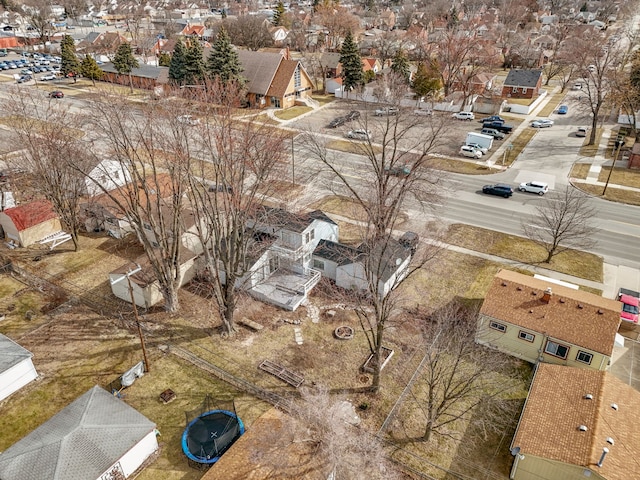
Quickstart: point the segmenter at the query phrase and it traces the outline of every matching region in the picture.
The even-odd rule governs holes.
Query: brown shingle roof
[[[274,53],[258,52],[243,50],[237,50],[238,56],[243,69],[242,75],[247,79],[247,89],[250,93],[266,95],[269,88],[283,59],[282,54]]]
[[[500,270],[496,275],[483,303],[480,313],[524,328],[531,331],[544,333],[551,337],[607,355],[611,355],[620,320],[621,303],[617,301],[609,299],[584,291],[576,290],[508,270]],[[553,295],[548,303],[542,301],[543,292],[550,287]]]
[[[285,94],[293,76],[296,68],[298,66],[299,62],[295,60],[282,60],[267,93],[267,96],[283,97]]]
[[[640,417],[640,393],[607,372],[540,363],[537,369],[517,431],[511,447],[520,447],[520,454],[535,456],[592,469],[607,480],[617,480],[640,478],[640,463],[636,460],[640,455],[640,431],[637,427]],[[597,468],[604,446],[610,449],[601,466]],[[613,446],[605,441],[609,437],[614,440]],[[579,429],[580,425],[587,426],[586,432]],[[584,397],[588,394],[594,396],[590,401]],[[611,408],[614,403],[619,409]]]

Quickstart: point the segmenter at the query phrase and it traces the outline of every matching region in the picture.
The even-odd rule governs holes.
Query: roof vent
[[[609,452],[609,450],[606,446],[605,448],[604,446],[602,454],[598,463],[597,464],[598,467],[602,467],[603,462],[606,456]]]
[[[611,408],[617,411],[618,409],[618,405],[616,403],[612,403],[611,406]]]
[[[535,312],[533,310],[529,310],[529,314],[530,312],[531,314]]]
[[[592,400],[593,399],[593,395],[589,393],[590,394],[586,394],[583,398],[588,400]]]
[[[559,303],[564,304],[565,302],[566,301],[562,298],[560,298],[559,301]]]
[[[517,289],[518,291],[522,291],[523,290],[522,287],[518,286]]]
[[[609,437],[607,437],[606,442],[611,445],[613,446],[614,445],[614,441],[613,438]]]
[[[597,312],[599,315],[603,315],[604,314],[603,310],[599,309],[598,308]]]
[[[585,307],[581,304],[579,304],[578,303],[577,308],[582,309]]]
[[[537,296],[537,292],[533,291],[531,293],[532,296]]]
[[[552,291],[551,287],[548,287],[545,291],[543,295],[542,300],[543,302],[548,304],[549,303],[552,296]]]
[[[577,428],[581,431],[584,432],[588,430],[587,426],[583,425],[581,425]]]
[[[508,284],[507,283],[503,281],[501,284],[501,286],[506,287]]]

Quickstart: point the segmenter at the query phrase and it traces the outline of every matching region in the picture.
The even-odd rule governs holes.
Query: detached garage
[[[101,480],[127,478],[139,468],[147,458],[157,450],[156,425],[136,410],[100,387],[95,386],[46,422],[0,454],[0,479],[5,480]]]
[[[7,209],[0,213],[0,225],[4,231],[6,240],[12,242],[18,246],[26,247],[39,241],[48,236],[61,231],[61,226],[60,221],[51,204],[46,201],[36,201]]]
[[[27,384],[36,379],[38,375],[32,362],[32,353],[22,347],[4,335],[0,334],[0,402]]]

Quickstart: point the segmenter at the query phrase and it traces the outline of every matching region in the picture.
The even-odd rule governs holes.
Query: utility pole
[[[137,329],[140,340],[144,362],[144,372],[147,373],[150,371],[150,366],[148,361],[144,337],[139,318],[132,285],[130,278],[133,275],[141,271],[142,269],[140,265],[136,264],[136,268],[125,273],[124,277],[119,278],[110,282],[111,285],[114,285],[126,278],[128,284],[128,288],[133,308],[133,311]]]
[[[615,164],[618,158],[621,149],[624,144],[624,139],[620,140],[619,138],[616,140],[617,150],[613,158],[613,160],[611,168],[608,174],[607,179],[601,196],[605,196],[609,183],[612,173],[615,167]]]

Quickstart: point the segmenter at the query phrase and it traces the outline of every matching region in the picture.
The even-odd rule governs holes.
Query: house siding
[[[31,358],[25,358],[24,360],[5,371],[0,376],[0,402],[29,383],[37,378],[37,373]]]
[[[503,320],[480,314],[476,336],[476,342],[534,364],[540,361],[548,363],[598,370],[606,370],[609,364],[610,357],[556,338],[550,337],[544,334],[512,324]],[[544,352],[547,339],[569,347],[567,358],[563,359]],[[593,355],[590,364],[578,361],[576,357],[580,351]],[[532,342],[519,338],[519,331],[530,333],[535,336]],[[504,333],[490,327],[491,321],[507,326]]]
[[[336,285],[342,288],[357,290],[363,290],[368,289],[368,284],[363,266],[359,263],[350,263],[352,264],[343,265],[338,267],[336,273]]]
[[[111,471],[113,467],[119,464],[126,478],[127,478],[139,468],[149,456],[153,454],[158,449],[157,436],[155,430],[152,430],[126,453],[115,464],[105,471],[103,475]]]
[[[571,465],[560,462],[538,457],[531,455],[526,452],[521,452],[525,459],[518,459],[516,464],[514,460],[514,464],[510,478],[514,480],[583,480],[587,478],[584,473],[587,468],[575,465]],[[590,470],[591,474],[589,478],[593,480],[606,480],[600,475],[594,470]]]

